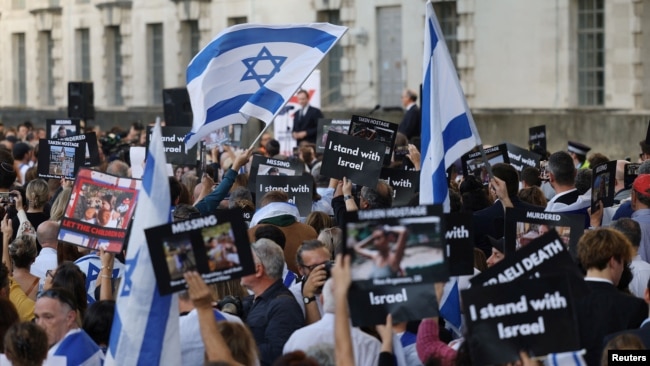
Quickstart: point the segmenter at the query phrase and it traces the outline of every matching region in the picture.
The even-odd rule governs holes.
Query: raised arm
[[[391,268],[394,272],[398,272],[400,268],[400,264],[405,252],[407,239],[407,231],[406,227],[399,227],[397,228],[392,228],[393,231],[399,231],[398,239],[397,240],[397,244],[390,263]]]

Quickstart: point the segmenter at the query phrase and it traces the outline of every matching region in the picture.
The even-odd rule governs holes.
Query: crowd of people
[[[472,365],[466,325],[455,332],[446,329],[443,317],[394,324],[390,315],[375,329],[351,327],[346,293],[351,283],[350,256],[343,253],[345,212],[393,207],[393,188],[382,179],[373,187],[359,187],[345,178],[338,180],[320,175],[322,156],[316,152],[309,118],[323,115],[303,100],[309,96],[300,91],[301,108],[292,137],[299,141],[298,156],[281,156],[278,142],[269,134],[263,135],[259,146],[242,151],[225,145],[208,151],[209,172],[198,175],[196,167],[176,167],[169,179],[173,221],[190,219],[222,209],[240,208],[246,215],[255,273],[236,279],[207,286],[193,268],[179,267],[189,286],[179,294],[179,305],[182,364],[284,365]],[[650,346],[649,313],[650,281],[650,160],[642,162],[632,186],[624,184],[625,160],[617,164],[614,206],[591,211],[591,167],[610,160],[601,154],[588,155],[589,147],[571,141],[566,150],[544,155],[546,171],[531,166],[520,172],[507,163],[493,164],[488,186],[475,176],[459,177],[448,170],[451,212],[472,213],[475,273],[483,272],[505,258],[504,220],[507,207],[582,215],[586,229],[577,246],[577,265],[582,271],[589,292],[574,303],[583,355],[588,365],[600,365],[607,349]],[[0,196],[6,192],[0,212],[3,247],[0,269],[0,350],[15,365],[32,365],[64,356],[68,365],[101,365],[108,346],[115,307],[114,293],[125,270],[124,253],[109,253],[70,245],[58,240],[59,225],[72,194],[71,181],[37,178],[38,139],[44,132],[27,122],[15,128],[4,126],[0,129]],[[293,159],[304,165],[305,175],[313,178],[312,213],[303,217],[284,191],[270,191],[257,201],[248,187],[250,159],[253,153],[282,160]],[[367,240],[354,246],[356,253],[373,261],[373,277],[395,276],[404,271],[400,264],[406,242],[404,228],[391,228],[395,243],[386,239],[386,229],[378,226]],[[118,176],[130,176],[129,162],[123,146],[143,146],[144,126],[134,123],[128,131],[95,129],[101,148],[101,165],[92,168]],[[418,122],[410,112],[407,122],[397,135],[395,149],[409,153],[394,155],[391,167],[420,169]],[[228,257],[220,237],[209,239],[216,256]],[[404,91],[403,106],[416,112],[416,93]],[[101,220],[92,205],[77,214],[93,222]],[[641,160],[650,157],[650,146],[641,142]],[[523,351],[518,364],[537,364]],[[129,205],[125,198],[110,205]],[[409,204],[418,204],[417,192]]]

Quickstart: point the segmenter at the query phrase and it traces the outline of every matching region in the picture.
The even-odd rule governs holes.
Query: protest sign
[[[404,206],[408,204],[416,193],[419,192],[420,182],[420,172],[416,171],[410,171],[383,167],[380,174],[380,179],[386,180],[389,185],[393,188],[393,200],[392,206],[397,207]]]
[[[251,192],[255,192],[257,188],[256,185],[256,180],[257,176],[264,175],[273,176],[271,175],[282,176],[301,176],[304,170],[304,163],[294,159],[290,160],[284,160],[257,155],[253,155],[250,170],[248,184],[248,188]]]
[[[598,201],[602,201],[603,207],[610,207],[614,204],[616,172],[617,161],[609,161],[611,162],[604,163],[592,168],[592,183],[591,206],[592,212],[596,212],[597,208],[596,206]]]
[[[624,174],[624,179],[625,189],[630,189],[632,186],[634,181],[638,175],[638,171],[640,164],[641,163],[629,163],[625,165]]]
[[[441,205],[431,206],[399,207],[386,209],[365,210],[346,213],[346,224],[344,228],[344,251],[352,256],[351,267],[352,283],[348,294],[351,318],[355,326],[383,324],[388,313],[392,314],[393,320],[397,322],[416,320],[437,315],[437,307],[433,284],[436,281],[444,281],[448,279],[448,270],[445,258],[444,226]]]
[[[38,167],[38,174],[40,178],[53,178],[57,179],[64,177],[67,179],[75,179],[78,169],[84,165],[85,160],[86,144],[81,142],[74,142],[70,141],[41,139],[39,142]]]
[[[398,126],[397,124],[368,117],[353,115],[351,121],[350,126],[348,131],[348,135],[358,137],[370,141],[375,141],[380,142],[385,146],[384,165],[389,165],[392,157],[392,152],[395,142]]]
[[[196,166],[197,162],[197,147],[195,146],[189,150],[186,150],[184,139],[185,135],[190,132],[191,127],[174,126],[172,127],[161,127],[162,139],[167,163],[170,164],[177,165]],[[149,126],[147,128],[146,149],[149,146],[153,127]]]
[[[183,290],[187,287],[183,274],[187,271],[198,271],[206,283],[220,282],[242,277],[254,272],[254,264],[250,245],[246,231],[246,226],[238,209],[233,210],[218,210],[212,215],[185,220],[145,229],[145,233],[160,293],[164,295]]]
[[[79,135],[81,132],[79,119],[46,119],[46,126],[47,136],[49,136],[49,139],[60,139],[72,136]]]
[[[322,153],[324,152],[328,134],[330,131],[339,133],[344,134],[348,134],[350,126],[351,120],[324,119],[319,119],[317,127],[316,152],[318,153]]]
[[[445,236],[447,248],[446,247],[447,260],[449,267],[449,276],[474,275],[474,269],[473,218],[471,213],[451,213],[445,215],[445,223],[446,231]]]
[[[515,252],[506,255],[504,259],[469,280],[473,287],[492,285],[546,275],[561,273],[565,275],[570,281],[574,295],[579,296],[586,291],[584,281],[577,265],[572,259],[566,247],[555,230],[551,230]]]
[[[309,175],[292,176],[258,175],[256,178],[256,197],[256,207],[261,207],[261,202],[264,195],[269,192],[276,190],[286,192],[289,198],[289,203],[296,205],[301,216],[306,218],[312,210],[312,196],[313,178]]]
[[[488,169],[485,165],[485,162],[480,151],[466,153],[461,158],[462,167],[464,176],[473,175],[476,177],[485,185],[489,184],[490,175]],[[484,149],[486,159],[490,167],[495,164],[500,163],[510,163],[509,159],[506,144],[501,144]]]
[[[201,140],[205,143],[204,144],[207,149],[211,149],[217,146],[229,145],[239,147],[241,144],[242,124],[234,124],[216,130],[212,132]]]
[[[541,148],[542,150],[546,151],[547,147],[546,128],[545,124],[540,126],[536,126],[529,128],[529,150],[533,150],[537,146]]]
[[[79,172],[74,184],[71,197],[61,222],[58,239],[68,243],[97,250],[101,245],[107,252],[120,253],[126,238],[127,229],[134,211],[141,183],[139,180],[123,177],[119,177],[83,168]]]
[[[539,166],[540,158],[541,158],[539,154],[532,152],[510,143],[506,143],[506,146],[508,154],[509,164],[513,166],[520,173],[524,168],[529,167],[537,168]]]
[[[99,149],[96,134],[95,132],[90,132],[84,134],[63,138],[60,140],[65,141],[81,142],[84,146],[85,153],[83,166],[87,167],[92,166],[96,166],[100,164]]]
[[[563,244],[569,251],[572,257],[577,261],[577,244],[584,231],[584,219],[581,215],[573,214],[544,212],[541,208],[538,210],[530,209],[506,208],[505,237],[505,254],[507,255],[526,246],[533,240],[549,231],[555,231]]]
[[[474,365],[504,364],[520,360],[519,351],[526,351],[532,357],[539,357],[552,353],[560,353],[580,349],[577,321],[573,315],[574,303],[572,289],[566,279],[561,275],[555,275],[486,287],[474,287],[461,291],[465,316],[468,323],[468,333],[466,341],[469,342],[472,362]]]
[[[385,147],[381,142],[373,141],[368,141],[361,138],[330,132],[328,135],[327,145],[324,153],[321,168],[321,175],[332,178],[341,179],[345,177],[353,182],[353,183],[374,188],[378,181],[382,166],[382,162],[384,157]]]

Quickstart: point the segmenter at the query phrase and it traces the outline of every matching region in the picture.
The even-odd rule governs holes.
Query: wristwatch
[[[315,296],[309,297],[304,296],[303,299],[303,301],[305,305],[310,303],[311,302],[316,300],[316,297]]]
[[[346,201],[350,199],[352,199],[354,198],[350,195],[344,195],[344,201]]]

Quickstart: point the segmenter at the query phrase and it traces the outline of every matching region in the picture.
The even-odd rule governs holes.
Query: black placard
[[[327,145],[323,157],[321,169],[321,175],[332,178],[341,179],[345,176],[354,183],[369,187],[375,187],[379,178],[383,162],[385,147],[383,143],[374,141],[368,141],[361,138],[330,132],[328,135]]]
[[[535,168],[539,166],[540,158],[541,158],[539,154],[532,152],[510,143],[506,143],[507,151],[508,152],[509,164],[513,166],[520,173],[524,168],[529,167],[533,167]]]
[[[197,148],[196,144],[191,150],[186,150],[186,146],[184,142],[185,135],[191,131],[191,127],[175,126],[171,127],[161,127],[162,139],[167,163],[176,165],[195,166],[197,163]],[[149,146],[153,127],[148,126],[147,131],[146,145],[147,151]]]
[[[70,137],[63,138],[60,140],[65,141],[82,142],[85,146],[84,162],[83,166],[85,167],[96,166],[100,164],[100,160],[98,144],[96,135],[95,131],[83,134]]]
[[[445,215],[445,222],[446,232],[445,236],[447,245],[447,261],[449,265],[449,276],[474,275],[473,217],[471,213],[451,213]]]
[[[57,140],[51,140],[41,139],[39,142],[38,167],[38,174],[40,178],[53,178],[57,179],[63,177],[67,179],[74,179],[80,167],[84,165],[86,149],[86,144],[81,142],[76,142]]]
[[[243,125],[241,124],[233,124],[228,126],[218,129],[212,132],[201,140],[204,142],[204,146],[208,149],[211,149],[217,146],[228,145],[238,147],[241,145],[241,137]]]
[[[625,189],[630,189],[632,186],[634,181],[638,175],[638,171],[640,164],[641,163],[629,163],[625,165],[624,175]]]
[[[199,272],[206,283],[220,282],[242,277],[254,272],[254,264],[246,229],[241,212],[234,210],[218,210],[212,215],[181,221],[145,229],[145,233],[160,294],[164,295],[186,289],[186,282],[183,276],[184,272],[190,270]]]
[[[464,155],[461,158],[462,167],[464,176],[472,175],[476,176],[485,185],[489,184],[490,175],[488,170],[485,166],[485,162],[480,151],[475,152],[471,152]],[[484,149],[485,155],[486,158],[490,167],[498,163],[510,163],[506,144],[501,144]]]
[[[385,147],[384,165],[389,165],[392,157],[392,152],[395,142],[398,126],[398,124],[363,116],[353,115],[351,119],[350,127],[348,131],[349,135],[361,138],[370,141],[377,141],[382,143]]]
[[[392,207],[406,206],[413,197],[420,189],[420,171],[409,171],[397,169],[393,169],[384,167],[381,171],[380,178],[387,181],[389,185],[393,188],[393,196]]]
[[[297,160],[282,160],[274,158],[265,157],[260,155],[253,155],[250,170],[248,185],[249,190],[253,192],[256,190],[256,177],[263,175],[294,176],[302,175],[304,168],[304,164]]]
[[[574,295],[579,296],[585,293],[586,289],[582,275],[563,242],[555,231],[551,230],[514,253],[507,255],[499,262],[474,277],[470,281],[473,287],[493,285],[547,275],[562,274],[568,278],[571,284]]]
[[[346,213],[346,222],[343,241],[346,245],[343,250],[352,256],[352,283],[348,295],[352,323],[357,326],[366,325],[383,324],[388,313],[392,314],[394,321],[399,322],[420,319],[437,315],[437,307],[433,284],[436,281],[444,281],[448,279],[448,269],[445,259],[444,225],[441,205],[368,210]]]
[[[577,261],[577,244],[584,231],[584,219],[582,215],[574,214],[545,212],[541,210],[510,208],[506,208],[505,237],[505,254],[507,255],[526,246],[533,240],[552,230],[556,232],[574,260]]]
[[[519,351],[525,351],[532,357],[539,357],[552,353],[559,353],[580,349],[577,321],[574,315],[574,304],[572,288],[562,275],[555,275],[486,287],[473,287],[462,292],[463,305],[469,330],[467,338],[473,365],[493,365],[510,363],[519,360]]]
[[[540,146],[545,152],[547,149],[546,128],[545,124],[540,126],[536,126],[529,128],[529,150],[533,150],[535,146]]]
[[[46,129],[49,139],[61,139],[73,136],[79,135],[81,132],[79,119],[47,119],[46,122],[47,129]]]
[[[58,235],[58,239],[71,244],[93,249],[103,247],[107,252],[120,253],[126,240],[128,230],[135,208],[141,184],[140,180],[124,177],[119,177],[83,168],[79,172],[73,187],[73,193],[66,209],[65,217],[62,218]]]
[[[289,203],[296,205],[301,217],[307,217],[312,212],[312,195],[313,177],[303,175],[295,176],[257,175],[255,186],[256,200],[256,207],[261,207],[261,201],[264,195],[269,192],[275,190],[286,192],[289,197]]]
[[[596,205],[598,201],[602,201],[603,207],[610,207],[614,205],[615,187],[615,180],[617,161],[614,160],[597,166],[592,169],[592,183],[591,206],[592,212],[596,212],[597,208]]]
[[[317,127],[316,152],[319,153],[323,153],[325,149],[325,145],[327,140],[327,136],[330,131],[339,133],[344,134],[348,134],[349,129],[351,121],[349,120],[323,119],[319,119]]]

